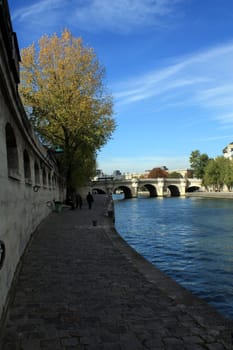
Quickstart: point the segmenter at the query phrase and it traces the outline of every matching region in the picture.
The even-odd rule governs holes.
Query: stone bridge
[[[125,198],[129,198],[138,197],[138,194],[144,191],[149,192],[149,196],[152,197],[180,196],[184,196],[188,192],[192,192],[202,188],[201,181],[200,179],[168,178],[155,178],[139,179],[135,178],[131,179],[116,179],[109,177],[110,178],[105,177],[91,182],[91,187],[93,192],[107,194],[113,193],[124,192]]]

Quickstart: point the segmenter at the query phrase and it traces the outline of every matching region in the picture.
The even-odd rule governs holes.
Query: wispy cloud
[[[162,20],[167,19],[175,13],[176,6],[185,0],[143,0],[119,0],[115,1],[103,0],[71,0],[67,1],[61,0],[42,0],[32,5],[22,7],[15,11],[12,15],[13,20],[24,22],[30,19],[30,23],[34,23],[41,19],[44,26],[54,24],[62,15],[64,24],[69,24],[88,31],[95,31],[102,30],[122,32],[130,32],[136,28],[160,25]],[[44,18],[51,18],[47,23]]]
[[[211,107],[226,107],[230,106],[230,108],[233,104],[232,98],[233,94],[233,82],[231,85],[227,80],[225,83],[221,81],[219,81],[219,86],[209,87],[211,88],[204,89],[201,91],[200,98],[201,102]]]
[[[89,24],[92,23],[91,28],[100,29],[107,29],[115,31],[125,31],[129,32],[133,29],[143,26],[147,26],[161,25],[161,19],[173,13],[178,2],[182,0],[153,0],[155,1],[147,0],[142,1],[140,0],[120,0],[116,1],[102,0],[94,0],[89,2],[88,5],[77,9],[75,14],[78,25],[86,29],[90,29]]]
[[[232,134],[228,135],[214,136],[212,136],[199,139],[201,141],[211,141],[226,140],[231,140],[232,138]]]
[[[233,127],[233,112],[225,113],[224,112],[221,114],[216,116],[215,119],[220,123],[223,128],[229,128],[230,126]],[[232,111],[232,108],[231,109]]]
[[[13,20],[17,20],[21,22],[27,21],[29,19],[33,21],[34,18],[38,18],[38,15],[40,20],[44,17],[42,17],[41,16],[45,15],[45,13],[47,18],[47,15],[55,10],[61,9],[64,4],[64,0],[43,0],[34,4],[27,6],[19,8],[13,12],[12,17]]]
[[[152,71],[147,74],[116,83],[113,87],[114,95],[118,104],[129,104],[141,101],[142,102],[150,99],[148,103],[155,99],[160,105],[163,104],[164,108],[173,106],[183,106],[190,104],[195,105],[199,108],[207,108],[213,110],[217,119],[223,122],[233,122],[233,114],[229,112],[233,110],[233,73],[232,69],[233,55],[233,42],[209,49],[205,51],[194,54],[188,57],[181,58],[159,70]]]

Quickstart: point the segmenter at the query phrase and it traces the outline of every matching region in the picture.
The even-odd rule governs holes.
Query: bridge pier
[[[134,181],[131,186],[131,188],[132,198],[136,198],[138,197],[139,181],[136,179],[134,179]]]
[[[156,185],[157,192],[157,196],[159,197],[163,197],[164,195],[165,185],[164,187],[165,183],[164,185],[164,179],[160,178],[162,179],[158,179],[157,186]]]
[[[186,191],[186,180],[182,179],[180,181],[179,191],[180,189],[180,195],[183,196],[185,195]]]

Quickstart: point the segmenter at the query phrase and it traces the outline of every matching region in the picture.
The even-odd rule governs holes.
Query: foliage
[[[86,155],[86,157],[83,157],[84,153],[77,155],[77,160],[76,165],[73,169],[71,176],[72,184],[74,188],[78,188],[83,185],[86,181],[88,179],[93,178],[96,174],[96,167],[97,169],[96,162],[96,158],[94,154]],[[82,162],[78,161],[82,158]]]
[[[194,176],[198,178],[203,179],[205,172],[205,168],[207,165],[209,161],[209,158],[207,154],[201,154],[199,150],[195,150],[194,152],[193,150],[190,156],[190,165],[194,172]]]
[[[193,178],[193,170],[189,169],[188,168],[185,174],[185,178]]]
[[[203,180],[204,185],[209,186],[211,185],[214,186],[214,189],[220,191],[225,184],[230,190],[230,188],[233,184],[233,164],[232,160],[229,159],[222,156],[220,156],[216,158],[209,161],[208,165],[206,166],[205,173]]]
[[[149,172],[148,177],[149,178],[166,178],[168,175],[167,171],[164,170],[160,168],[154,168]]]
[[[168,174],[168,178],[183,178],[183,176],[179,173],[175,171],[172,172]]]
[[[69,186],[75,185],[74,177],[84,177],[93,171],[95,167],[95,154],[110,138],[115,128],[115,122],[112,117],[113,111],[112,95],[107,94],[104,83],[105,70],[100,64],[92,48],[85,47],[81,38],[74,38],[68,30],[64,30],[60,38],[55,34],[50,37],[46,35],[40,38],[38,50],[34,44],[22,50],[21,55],[22,59],[20,93],[22,100],[32,124],[45,144],[52,147],[58,145],[65,151],[61,161]]]

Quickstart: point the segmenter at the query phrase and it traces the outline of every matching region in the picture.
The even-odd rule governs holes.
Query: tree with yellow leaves
[[[148,175],[148,178],[164,178],[168,177],[168,172],[165,170],[161,168],[157,167],[158,168],[154,168],[151,170],[150,171]]]
[[[34,44],[22,50],[21,55],[22,60],[21,67],[21,82],[19,91],[24,105],[30,119],[35,129],[44,143],[50,147],[59,146],[63,149],[62,166],[66,177],[68,190],[76,185],[75,174],[81,178],[88,177],[94,168],[96,152],[109,140],[115,128],[115,122],[113,118],[113,98],[106,91],[104,83],[105,70],[99,62],[93,49],[85,46],[80,38],[74,38],[69,30],[65,29],[59,37],[55,34],[50,37],[46,35],[40,38],[38,49]]]

